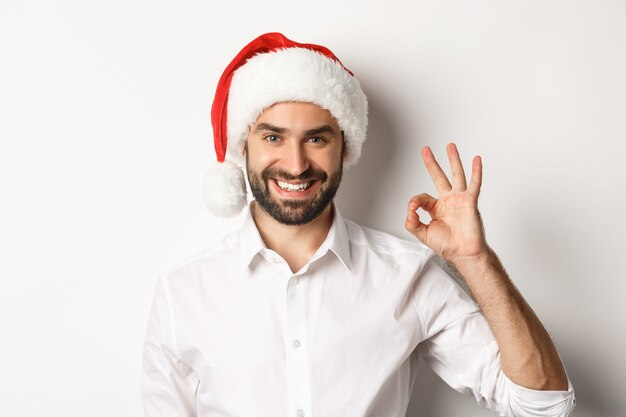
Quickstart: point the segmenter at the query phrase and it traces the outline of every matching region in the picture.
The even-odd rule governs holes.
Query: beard
[[[260,174],[251,170],[248,161],[248,152],[246,152],[246,169],[251,190],[256,202],[273,218],[280,223],[286,225],[301,225],[309,223],[318,217],[333,200],[341,182],[343,167],[343,158],[340,158],[339,169],[329,176],[324,170],[310,167],[299,175],[295,176],[285,171],[269,167],[264,169]],[[269,187],[270,178],[279,178],[286,181],[309,180],[319,180],[321,183],[316,194],[309,199],[301,200],[279,199],[271,194]]]

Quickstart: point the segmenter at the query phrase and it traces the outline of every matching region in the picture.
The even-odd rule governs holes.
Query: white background
[[[626,58],[626,2],[616,0],[542,1],[266,1],[243,3],[187,1],[0,1],[0,416],[118,417],[142,415],[139,388],[142,343],[156,275],[237,226],[240,218],[225,221],[207,215],[201,201],[201,177],[214,156],[209,114],[216,83],[224,67],[245,44],[261,33],[276,30],[297,41],[328,45],[357,76],[370,100],[370,128],[361,163],[347,173],[337,201],[345,217],[411,239],[403,229],[406,202],[412,194],[435,191],[420,161],[419,148],[428,143],[441,158],[447,141],[457,142],[467,168],[473,154],[483,155],[485,174],[480,204],[489,240],[515,282],[551,333],[577,391],[576,417],[626,416],[626,385],[623,262],[625,256]],[[455,393],[425,368],[417,379],[409,417],[489,416],[471,398]]]

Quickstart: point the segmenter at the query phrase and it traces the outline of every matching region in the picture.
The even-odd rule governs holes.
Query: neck
[[[320,216],[309,223],[302,225],[286,225],[278,222],[254,202],[251,207],[251,213],[261,236],[266,246],[280,255],[289,265],[294,272],[298,271],[303,265],[307,263],[325,240],[332,224],[333,218],[333,203],[329,204]]]

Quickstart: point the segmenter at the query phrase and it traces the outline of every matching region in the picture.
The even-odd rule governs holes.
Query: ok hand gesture
[[[454,265],[458,262],[471,262],[487,252],[488,248],[485,239],[483,226],[477,205],[482,179],[482,164],[479,156],[474,157],[472,164],[472,173],[470,182],[468,186],[457,148],[454,144],[448,144],[446,148],[451,168],[452,176],[451,183],[441,168],[429,147],[423,147],[422,156],[427,169],[434,182],[439,195],[437,199],[425,193],[412,197],[409,202],[405,227],[423,243],[429,247],[440,256]],[[425,210],[430,216],[432,220],[427,224],[423,223],[416,212],[419,207]]]

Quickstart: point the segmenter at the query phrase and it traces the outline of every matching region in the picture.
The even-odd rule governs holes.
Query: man
[[[237,165],[245,168],[254,200],[246,206],[244,226],[159,277],[145,341],[142,392],[147,416],[187,417],[192,416],[404,416],[411,393],[417,358],[422,357],[440,377],[460,392],[474,395],[478,403],[506,416],[568,416],[575,405],[573,389],[547,332],[508,278],[494,252],[487,246],[477,205],[482,173],[480,157],[474,158],[468,185],[455,144],[446,147],[453,177],[446,177],[428,146],[421,153],[439,194],[439,199],[423,194],[410,198],[405,226],[419,241],[408,242],[345,220],[332,202],[345,168],[357,162],[367,125],[367,102],[356,79],[326,47],[296,43],[275,32],[254,39],[229,65],[220,80],[212,110],[216,152],[221,168],[210,175],[207,196],[212,211],[225,215],[236,214],[246,204],[244,176]],[[441,255],[465,279],[473,300],[432,260]],[[415,211],[421,207],[433,218],[429,224],[422,223]]]

